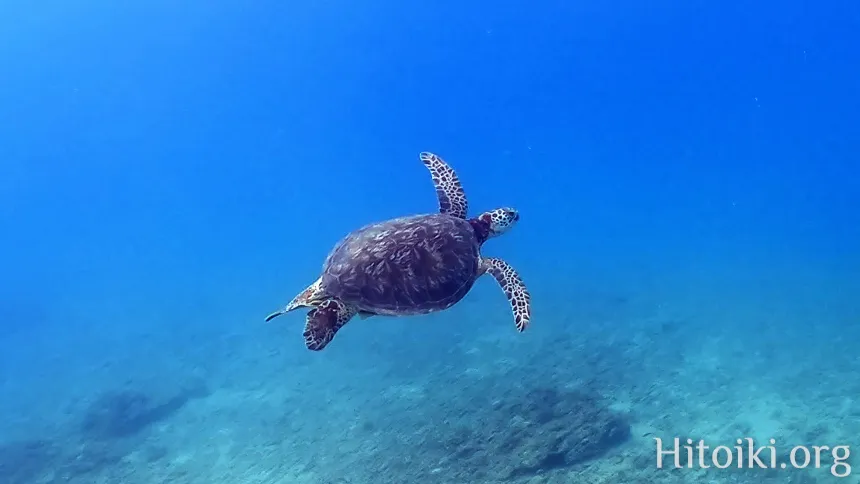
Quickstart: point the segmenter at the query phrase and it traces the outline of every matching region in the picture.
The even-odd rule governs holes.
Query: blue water
[[[860,237],[860,6],[855,2],[542,2],[509,4],[440,2],[106,2],[5,2],[0,7],[0,421],[0,483],[211,483],[612,482],[832,482],[829,468],[779,471],[657,470],[653,437],[690,437],[730,446],[737,438],[776,439],[783,455],[793,445],[859,445]],[[501,206],[516,206],[522,217],[517,228],[484,246],[483,254],[503,258],[517,269],[532,293],[533,326],[517,334],[504,295],[489,277],[482,278],[465,300],[448,311],[421,317],[353,319],[323,352],[308,352],[301,337],[304,315],[296,312],[265,325],[262,320],[314,280],[329,249],[347,232],[372,221],[438,210],[432,182],[417,156],[423,150],[440,154],[457,170],[474,214]],[[630,434],[579,460],[568,447],[586,439],[579,434],[584,389],[596,395],[598,411],[622,420]]]

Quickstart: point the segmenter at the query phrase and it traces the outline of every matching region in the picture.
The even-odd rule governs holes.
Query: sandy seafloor
[[[355,320],[321,353],[306,352],[299,337],[303,316],[296,313],[267,326],[246,314],[247,304],[235,313],[198,321],[153,308],[132,314],[122,308],[104,308],[91,324],[55,325],[48,331],[23,330],[3,336],[1,373],[0,470],[3,484],[46,483],[306,484],[425,483],[791,483],[860,482],[860,469],[841,480],[830,475],[828,468],[800,470],[656,469],[653,437],[696,437],[716,445],[733,443],[736,438],[775,439],[781,451],[795,444],[860,446],[860,361],[856,280],[833,273],[798,277],[795,266],[759,279],[687,274],[674,280],[633,281],[648,290],[612,289],[612,284],[533,280],[536,307],[533,327],[523,335],[514,331],[504,298],[492,282],[482,282],[464,302],[445,313],[418,318]],[[586,389],[630,425],[630,437],[585,462],[511,473],[530,457],[524,449],[548,445],[549,436],[536,432],[512,447],[504,445],[512,430],[529,424],[514,411],[535,404],[533,391],[564,395]],[[121,390],[134,392],[126,409],[132,422],[116,422],[92,410],[100,397]],[[81,308],[63,308],[71,320],[88,313]],[[121,314],[140,322],[134,326],[114,322]],[[129,433],[117,436],[110,425],[129,425]],[[272,307],[259,307],[260,318]]]

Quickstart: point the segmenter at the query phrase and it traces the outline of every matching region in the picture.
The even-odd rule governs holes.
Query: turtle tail
[[[323,299],[322,280],[319,278],[295,297],[281,310],[271,313],[265,318],[265,322],[268,322],[277,317],[301,307],[314,307]]]
[[[265,318],[265,322],[268,322],[277,317],[281,315],[286,313],[286,311],[284,310],[280,310],[270,314]]]

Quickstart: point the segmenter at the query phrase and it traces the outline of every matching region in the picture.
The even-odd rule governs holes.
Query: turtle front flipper
[[[458,218],[465,219],[467,215],[468,203],[462,185],[455,171],[440,157],[432,153],[426,152],[421,152],[420,158],[430,172],[435,186],[439,203],[439,207],[440,213],[447,214]]]
[[[489,273],[495,278],[507,296],[513,312],[517,330],[523,332],[530,323],[531,311],[531,300],[529,292],[516,270],[503,260],[495,258],[483,258],[481,262],[482,273]]]
[[[323,300],[322,279],[318,278],[317,280],[300,293],[282,309],[268,315],[265,319],[266,323],[277,317],[300,307],[313,307]]]
[[[303,335],[307,348],[314,351],[322,350],[333,338],[336,332],[348,322],[356,313],[356,309],[350,307],[337,299],[331,298],[323,301],[317,306],[310,310],[307,315],[306,323]]]

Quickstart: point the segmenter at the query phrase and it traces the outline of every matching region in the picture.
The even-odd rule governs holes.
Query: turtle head
[[[491,211],[485,212],[478,216],[477,220],[482,226],[486,227],[487,233],[486,238],[491,238],[503,234],[515,225],[519,221],[520,215],[515,209],[507,207],[502,207]]]

